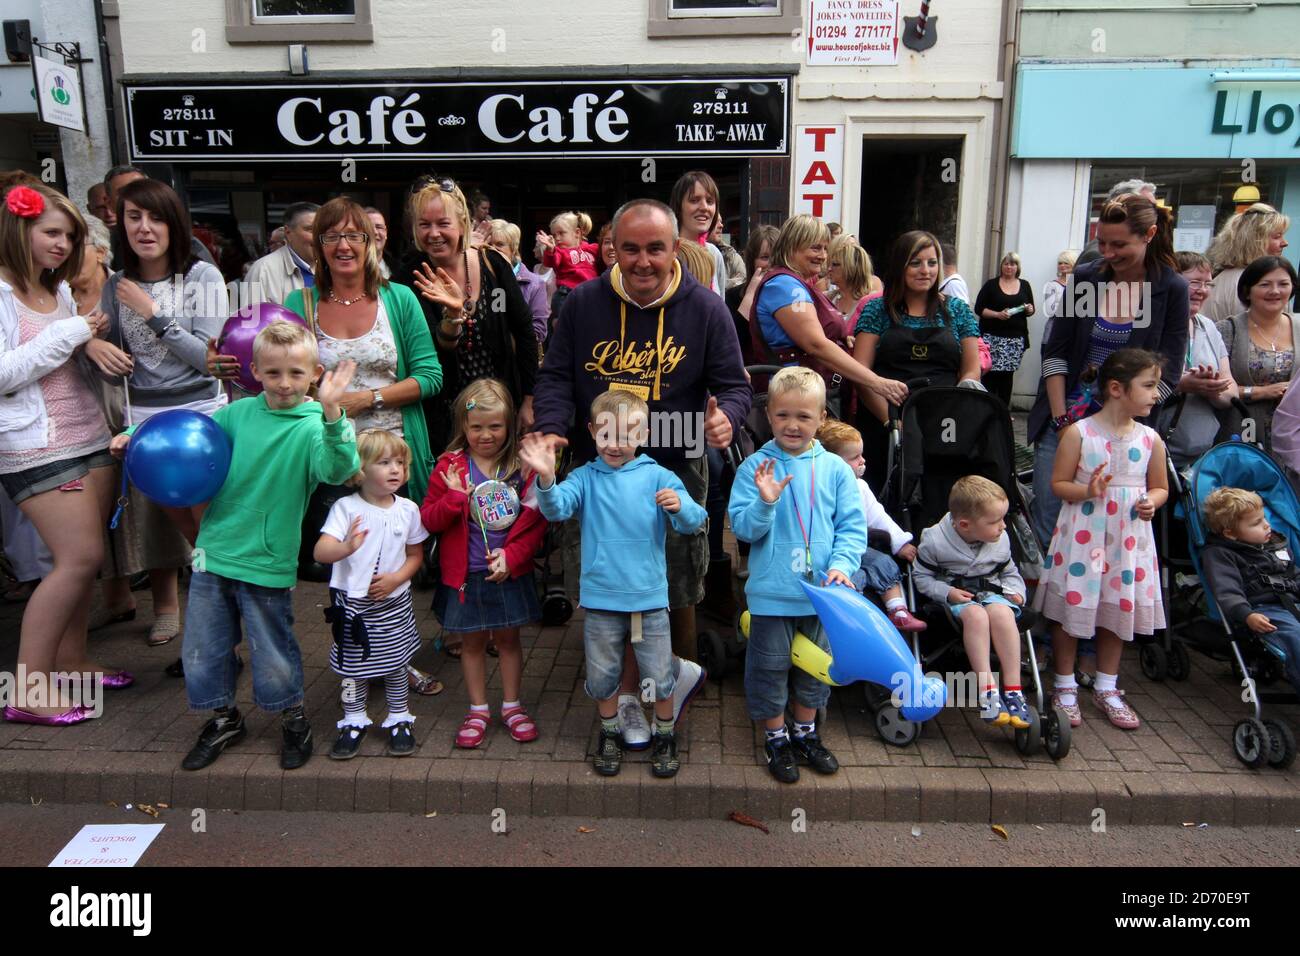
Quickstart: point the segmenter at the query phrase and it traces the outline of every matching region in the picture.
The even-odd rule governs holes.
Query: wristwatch
[[[375,410],[382,411],[385,407],[385,403],[380,390],[376,389],[372,391],[373,402],[372,406]]]
[[[1060,416],[1052,418],[1050,423],[1053,431],[1058,432],[1072,423],[1069,413]]]

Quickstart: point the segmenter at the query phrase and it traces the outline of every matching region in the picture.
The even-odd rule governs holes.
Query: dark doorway
[[[879,139],[867,137],[863,140],[860,217],[858,231],[859,243],[869,252],[878,272],[882,270],[893,241],[905,231],[923,229],[936,235],[942,243],[956,241],[960,174],[963,139]]]

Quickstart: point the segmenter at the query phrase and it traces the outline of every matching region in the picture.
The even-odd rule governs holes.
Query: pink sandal
[[[521,705],[507,710],[503,710],[501,716],[514,740],[521,743],[535,740],[539,737],[539,732],[534,722]]]
[[[463,749],[474,749],[481,745],[485,739],[486,731],[491,719],[489,713],[471,710],[466,716],[455,737],[455,747]]]

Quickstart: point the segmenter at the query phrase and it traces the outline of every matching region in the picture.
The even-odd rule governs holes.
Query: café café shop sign
[[[608,80],[371,84],[126,86],[131,160],[138,162],[183,162],[365,159],[384,160],[544,157],[746,156],[786,154],[789,116],[789,78],[694,78],[687,80]]]

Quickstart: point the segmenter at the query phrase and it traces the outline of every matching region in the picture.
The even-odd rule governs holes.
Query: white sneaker
[[[640,751],[648,748],[651,738],[651,730],[640,703],[635,695],[620,695],[618,702],[618,715],[619,727],[625,749]]]
[[[707,671],[698,664],[685,659],[680,659],[680,668],[673,694],[673,718],[675,724],[692,699],[704,686],[707,680]]]

